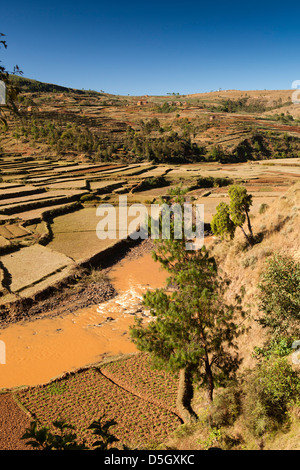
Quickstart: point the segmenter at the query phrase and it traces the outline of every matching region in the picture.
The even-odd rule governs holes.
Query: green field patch
[[[176,415],[125,390],[105,377],[97,368],[90,368],[66,376],[43,386],[32,387],[14,392],[16,398],[30,413],[36,417],[42,426],[48,426],[52,429],[52,421],[60,419],[74,426],[79,440],[85,440],[89,446],[95,441],[95,436],[87,429],[90,424],[105,414],[105,420],[115,420],[116,424],[110,429],[120,441],[120,445],[124,444],[132,448],[146,448],[164,442],[172,432],[181,424],[179,419]]]

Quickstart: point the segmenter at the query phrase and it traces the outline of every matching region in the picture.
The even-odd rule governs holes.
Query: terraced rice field
[[[54,205],[61,204],[73,201],[79,199],[86,192],[82,191],[70,190],[60,191],[46,191],[42,193],[37,194],[25,195],[13,198],[5,199],[0,200],[0,214],[9,214],[9,215],[18,213],[19,214],[23,212],[37,208],[44,207],[50,207]]]
[[[57,162],[29,162],[20,156],[0,161],[2,181],[0,186],[0,304],[6,305],[19,299],[32,297],[68,276],[81,265],[119,240],[98,240],[96,230],[98,220],[96,209],[99,204],[106,203],[118,205],[118,196],[124,192],[128,198],[128,204],[139,202],[147,204],[169,194],[169,190],[179,184],[187,188],[192,187],[199,176],[227,177],[243,183],[253,196],[252,216],[257,213],[261,205],[281,196],[284,192],[300,175],[300,159],[249,163],[234,165],[206,164],[163,166],[146,164],[124,165],[62,165]],[[50,425],[56,419],[64,419],[74,426],[79,437],[90,445],[96,439],[87,429],[91,422],[104,414],[106,420],[113,419],[117,422],[111,430],[120,439],[120,443],[133,448],[154,448],[159,443],[164,442],[182,422],[176,412],[177,377],[162,371],[153,370],[146,355],[134,354],[125,359],[103,363],[68,374],[47,384],[20,389],[13,392],[21,404],[44,425]],[[193,197],[195,202],[204,205],[205,221],[209,223],[219,202],[228,200],[227,187],[191,189],[187,193],[187,199]],[[146,178],[163,175],[167,180],[166,186],[145,191],[132,191]]]
[[[115,420],[116,424],[109,430],[120,440],[120,445],[124,444],[133,449],[153,448],[160,443],[164,442],[181,423],[179,416],[172,410],[177,390],[177,380],[172,375],[150,370],[147,356],[133,356],[127,359],[86,369],[66,376],[43,386],[32,387],[14,392],[16,398],[29,412],[37,418],[42,425],[51,427],[53,420],[62,419],[74,426],[79,439],[85,440],[89,446],[96,440],[88,428],[92,421],[104,415],[106,420]],[[132,383],[132,377],[137,374],[136,380]],[[152,395],[156,397],[154,402]]]
[[[105,227],[110,238],[104,239],[98,239],[96,230],[98,223],[102,220],[102,216],[97,216],[97,208],[93,206],[91,207],[86,207],[79,211],[72,213],[65,214],[54,219],[52,226],[53,235],[53,239],[48,245],[49,248],[58,252],[63,253],[78,263],[82,263],[93,257],[97,253],[119,242],[119,210],[116,206],[115,216],[116,214],[116,236],[111,232],[109,232],[109,226]],[[134,220],[134,217],[128,217],[128,223]],[[113,216],[112,221],[115,220]]]
[[[70,273],[72,267],[76,267],[74,261],[63,254],[37,244],[35,244],[10,254],[5,255],[1,257],[1,262],[5,269],[6,273],[9,273],[9,278],[6,282],[6,287],[13,293],[22,297],[27,295],[31,292],[35,292],[34,286],[43,282],[46,278],[53,277],[57,280]]]
[[[38,292],[50,285],[57,279],[63,279],[63,275],[70,271],[63,267],[59,273],[50,271],[46,275],[39,265],[41,260],[33,256],[29,271],[35,264],[37,274],[42,276],[40,280],[35,279],[33,283],[16,291],[10,290],[18,273],[13,262],[8,264],[8,255],[19,249],[18,260],[28,253],[25,249],[37,243],[50,247],[49,253],[57,253],[70,259],[72,263],[81,264],[120,240],[99,240],[96,235],[96,229],[99,219],[96,215],[96,207],[104,202],[118,206],[119,195],[126,194],[128,205],[135,203],[149,204],[159,200],[160,196],[168,196],[170,189],[180,184],[185,188],[194,187],[199,176],[226,177],[238,182],[242,182],[253,196],[252,216],[257,213],[261,204],[278,197],[300,176],[300,159],[291,159],[273,160],[235,164],[203,163],[183,165],[160,165],[148,163],[122,164],[97,164],[66,162],[53,159],[48,160],[13,154],[0,157],[0,169],[2,180],[0,184],[0,253],[1,257],[0,270],[2,282],[0,289],[0,304],[9,302],[22,291],[24,296]],[[204,212],[205,222],[209,223],[219,202],[228,200],[226,187],[214,187],[193,189],[187,192],[187,198],[193,197],[195,203],[204,204]],[[140,183],[146,179],[164,175],[166,186],[143,190]]]

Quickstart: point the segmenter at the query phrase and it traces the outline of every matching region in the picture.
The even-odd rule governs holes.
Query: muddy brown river
[[[130,340],[128,329],[134,322],[134,313],[139,309],[141,314],[145,311],[141,304],[142,296],[146,290],[164,286],[167,276],[167,272],[162,270],[159,263],[155,263],[149,253],[135,259],[125,259],[114,267],[110,273],[112,283],[119,294],[107,302],[64,315],[51,318],[46,317],[29,322],[24,321],[11,325],[0,331],[0,339],[5,343],[6,357],[6,364],[0,364],[0,388],[9,388],[24,385],[35,385],[44,383],[59,375],[99,361],[105,357],[135,352],[136,348]]]

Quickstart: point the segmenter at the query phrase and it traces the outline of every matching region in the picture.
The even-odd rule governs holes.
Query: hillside
[[[37,155],[90,162],[116,161],[130,163],[149,161],[157,163],[189,163],[203,161],[237,162],[251,160],[299,156],[300,146],[298,123],[299,113],[297,105],[292,104],[292,90],[272,91],[223,91],[191,95],[149,96],[127,96],[111,95],[90,90],[78,90],[39,82],[28,79],[12,77],[19,90],[18,104],[19,119],[9,121],[9,130],[1,134],[1,144],[4,151],[22,152],[28,155]]]
[[[30,299],[70,276],[74,276],[80,266],[103,260],[111,250],[120,246],[118,235],[115,240],[99,240],[96,234],[96,229],[99,218],[96,214],[96,207],[105,202],[118,206],[120,195],[126,196],[128,204],[143,203],[150,211],[150,205],[158,201],[161,196],[168,198],[176,186],[181,185],[186,192],[186,199],[204,205],[204,216],[207,231],[217,206],[220,202],[228,200],[228,187],[233,182],[243,184],[253,197],[252,215],[258,214],[261,205],[282,196],[289,186],[300,178],[299,158],[251,162],[235,164],[222,164],[215,162],[201,162],[197,164],[182,165],[139,163],[129,165],[117,163],[74,163],[61,160],[57,157],[52,159],[8,153],[0,156],[0,168],[2,179],[0,186],[0,310],[4,309],[7,317],[10,303]],[[23,260],[26,260],[24,272],[19,269]],[[45,266],[38,265],[41,258],[46,262]]]
[[[209,245],[210,252],[215,256],[220,268],[230,283],[229,291],[226,298],[229,303],[244,289],[242,304],[247,314],[246,319],[242,320],[247,332],[238,339],[238,347],[239,355],[243,359],[240,369],[241,376],[255,370],[258,363],[253,354],[255,347],[262,347],[268,336],[267,331],[257,321],[262,315],[259,309],[259,292],[258,285],[261,280],[261,276],[266,268],[266,263],[274,254],[278,253],[285,257],[291,256],[298,263],[300,259],[300,237],[298,228],[300,221],[300,183],[298,182],[280,197],[271,203],[266,205],[262,211],[251,217],[254,233],[260,241],[251,248],[247,247],[242,231],[237,232],[233,241],[221,241],[214,238]],[[193,425],[177,439],[170,440],[170,445],[183,449],[192,449],[199,444],[206,445],[219,445],[224,448],[243,449],[288,450],[298,450],[300,434],[299,407],[291,407],[287,413],[289,417],[288,423],[272,432],[264,432],[260,437],[252,435],[247,426],[247,418],[243,414],[239,415],[235,422],[227,425],[222,422],[214,428],[213,422],[218,420],[225,413],[234,412],[234,401],[229,388],[224,394],[228,394],[230,404],[221,401],[220,408],[215,407],[218,413],[214,419],[214,408],[208,413],[211,417],[207,425],[207,415],[206,404],[201,393],[194,400],[195,406],[202,417],[199,424]],[[295,364],[289,359],[290,363],[295,371],[299,371],[299,365]],[[248,399],[247,395],[243,407],[247,405]],[[222,388],[217,393],[222,395]]]
[[[267,259],[277,252],[283,255],[292,256],[296,261],[300,261],[300,237],[298,229],[300,221],[300,181],[291,186],[289,190],[270,203],[266,203],[263,213],[258,212],[251,218],[254,232],[261,240],[250,249],[246,246],[242,232],[237,231],[234,241],[228,242],[220,242],[216,240],[211,244],[211,249],[231,282],[230,293],[231,298],[240,293],[241,287],[245,287],[244,305],[251,305],[251,314],[249,320],[251,327],[250,333],[242,340],[240,347],[245,358],[243,367],[253,367],[254,361],[250,358],[254,346],[259,346],[264,338],[264,332],[254,320],[260,316],[258,308],[258,284]]]

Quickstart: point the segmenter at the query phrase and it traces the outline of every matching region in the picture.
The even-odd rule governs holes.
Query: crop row
[[[104,377],[95,367],[69,375],[64,378],[43,386],[33,387],[16,392],[17,398],[42,425],[51,427],[54,420],[61,419],[74,426],[79,439],[85,440],[89,446],[96,439],[87,429],[90,424],[104,414],[107,420],[115,420],[117,424],[111,429],[115,436],[124,444],[132,448],[146,448],[150,444],[162,442],[180,425],[180,420],[172,413],[166,410],[139,398],[134,394],[124,390]]]
[[[150,402],[155,403],[164,408],[176,413],[176,399],[178,383],[178,375],[169,373],[163,370],[157,370],[152,367],[151,360],[147,354],[137,354],[129,358],[109,363],[101,368],[102,373],[119,385],[132,392],[149,400]]]

